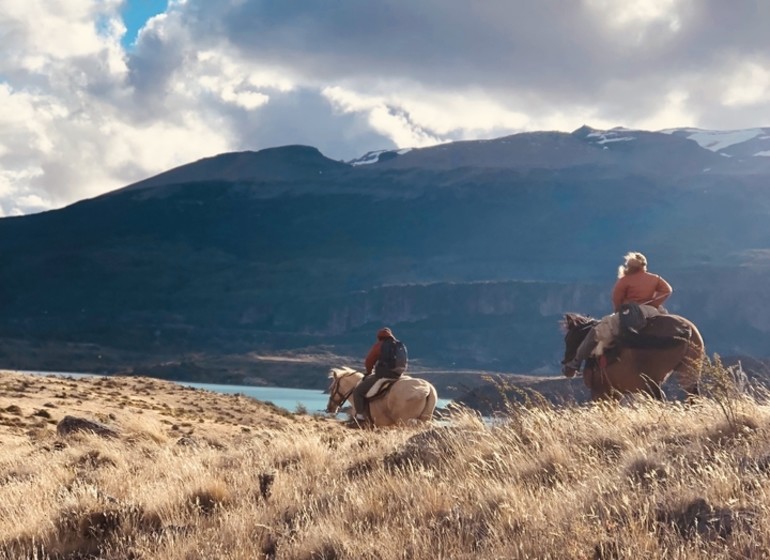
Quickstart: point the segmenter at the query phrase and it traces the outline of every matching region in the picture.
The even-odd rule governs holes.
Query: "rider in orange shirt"
[[[612,296],[614,311],[617,312],[624,303],[634,302],[643,305],[649,305],[658,309],[672,293],[672,286],[658,275],[647,272],[647,260],[643,254],[635,252],[626,254],[624,266],[619,267],[619,277],[613,289]]]
[[[670,284],[658,275],[652,274],[647,271],[647,258],[640,252],[629,252],[624,259],[624,264],[619,267],[618,274],[618,279],[612,291],[612,300],[615,313],[603,317],[596,327],[590,331],[578,348],[574,359],[564,365],[568,369],[578,370],[584,360],[590,357],[600,341],[602,347],[596,350],[600,355],[603,348],[610,344],[620,331],[618,311],[623,304],[631,302],[639,304],[645,317],[651,317],[667,311],[661,306],[671,294],[673,290]]]

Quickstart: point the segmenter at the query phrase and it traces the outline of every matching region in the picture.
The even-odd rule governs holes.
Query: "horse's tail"
[[[677,373],[680,386],[688,393],[692,395],[697,395],[700,393],[699,388],[699,383],[705,359],[705,345],[702,337],[699,331],[695,325],[690,323],[691,334],[688,340],[683,358],[675,369]]]
[[[437,392],[434,386],[429,383],[428,386],[428,393],[426,399],[425,405],[421,412],[419,416],[419,421],[430,422],[432,419],[433,415],[437,402]]]

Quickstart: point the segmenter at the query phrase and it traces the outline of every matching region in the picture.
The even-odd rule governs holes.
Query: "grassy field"
[[[210,393],[148,378],[47,378],[0,372],[0,558],[17,559],[327,559],[668,558],[766,558],[770,556],[770,410],[764,395],[738,395],[717,373],[709,397],[689,406],[638,399],[631,403],[557,407],[536,399],[525,406],[511,405],[508,416],[489,424],[467,410],[438,425],[375,431],[352,430],[329,418],[290,414],[241,396]],[[99,421],[117,433],[112,438],[86,433],[57,435],[57,424],[68,415]]]

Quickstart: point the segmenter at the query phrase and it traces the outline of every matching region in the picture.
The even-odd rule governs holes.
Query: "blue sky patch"
[[[123,5],[122,14],[123,20],[127,30],[122,42],[124,48],[130,49],[135,42],[138,32],[145,24],[148,19],[167,10],[168,0],[126,0]]]

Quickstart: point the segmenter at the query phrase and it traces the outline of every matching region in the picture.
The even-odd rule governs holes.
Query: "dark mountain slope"
[[[313,180],[324,173],[332,173],[348,168],[346,164],[325,158],[316,148],[300,145],[266,149],[256,152],[251,151],[221,154],[178,167],[150,178],[128,186],[120,190],[135,190],[162,185],[218,181],[241,182],[255,182],[275,180],[282,181]]]
[[[0,220],[0,304],[1,357],[6,367],[38,368],[47,352],[17,352],[9,341],[23,339],[39,345],[64,344],[56,353],[66,365],[68,343],[86,364],[91,346],[93,369],[109,361],[110,368],[168,361],[193,354],[192,361],[239,356],[238,376],[258,376],[281,383],[261,362],[249,370],[247,355],[293,354],[360,356],[369,346],[374,329],[387,322],[408,341],[415,366],[510,371],[556,371],[562,350],[558,321],[566,310],[600,315],[609,309],[608,294],[620,256],[630,249],[646,251],[654,267],[676,286],[670,308],[697,321],[712,352],[764,356],[770,324],[770,291],[764,279],[770,260],[770,196],[765,175],[662,174],[671,137],[697,150],[687,169],[698,168],[711,153],[686,139],[653,133],[632,150],[622,151],[636,140],[618,141],[612,165],[582,162],[580,166],[498,167],[483,165],[485,143],[449,148],[479,152],[458,168],[397,166],[390,161],[357,168],[329,160],[312,148],[292,147],[209,158],[130,187],[53,212]],[[557,137],[565,146],[594,137],[586,130]]]

